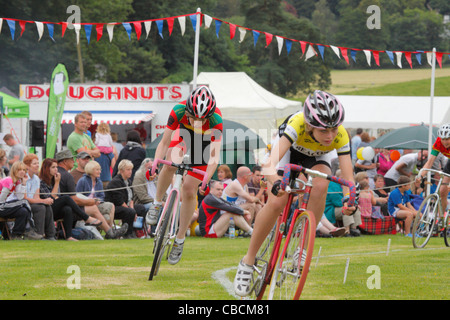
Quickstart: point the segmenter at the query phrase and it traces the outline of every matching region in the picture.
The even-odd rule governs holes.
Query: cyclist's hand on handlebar
[[[156,178],[158,172],[156,171],[154,175],[151,175],[151,170],[149,170],[146,172],[146,176],[147,180],[152,181]]]
[[[283,195],[287,192],[281,189],[281,185],[282,181],[280,180],[278,180],[274,182],[271,192],[276,196],[279,197],[283,196]]]

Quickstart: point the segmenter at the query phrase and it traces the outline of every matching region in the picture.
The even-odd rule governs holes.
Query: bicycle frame
[[[192,171],[196,173],[200,174],[204,176],[202,183],[202,189],[204,189],[207,183],[207,175],[204,171],[193,168],[183,163],[181,164],[177,164],[170,161],[165,160],[161,159],[155,159],[152,166],[152,176],[155,172],[157,167],[159,163],[166,165],[176,167],[177,171],[175,177],[175,181],[170,192],[169,191],[168,199],[170,199],[171,195],[175,193],[175,204],[173,208],[171,213],[172,219],[169,234],[170,234],[169,239],[173,239],[176,235],[176,230],[178,225],[179,211],[180,189],[184,174],[185,171]],[[163,219],[159,219],[155,231],[155,235],[159,230]],[[164,207],[161,217],[165,216],[166,212],[166,207]]]
[[[277,218],[276,231],[273,248],[268,262],[263,260],[263,262],[267,263],[267,270],[263,280],[262,288],[269,284],[276,266],[281,247],[281,242],[285,233],[285,228],[289,215],[294,196],[297,194],[303,194],[302,202],[299,204],[299,208],[294,211],[291,222],[294,222],[301,213],[307,210],[307,206],[309,202],[310,195],[313,185],[313,178],[318,177],[326,179],[347,186],[350,192],[350,197],[348,203],[349,207],[355,205],[356,189],[353,183],[340,178],[328,175],[319,171],[308,169],[298,165],[288,164],[284,168],[284,172],[281,187],[284,190],[289,193],[287,203],[281,215]],[[291,171],[301,172],[308,176],[306,182],[300,179],[291,179]],[[286,237],[289,238],[293,231],[294,223],[291,223]],[[257,298],[258,300],[262,299],[265,290],[261,290],[258,294]],[[303,187],[295,189],[294,187],[296,181]],[[285,243],[282,253],[284,255],[288,246]],[[252,290],[254,290],[258,283],[254,283]],[[256,271],[260,273],[261,269]],[[302,241],[306,241],[305,237]]]
[[[202,188],[204,189],[206,185],[208,177],[206,172],[191,167],[185,163],[178,164],[168,161],[160,159],[155,159],[151,171],[151,175],[154,175],[157,165],[161,163],[165,165],[176,167],[177,169],[172,189],[169,194],[168,200],[164,207],[156,227],[153,253],[155,255],[152,266],[152,269],[150,273],[149,280],[152,280],[154,275],[158,272],[162,257],[163,256],[167,246],[170,248],[172,240],[175,238],[178,231],[178,227],[180,212],[180,189],[183,179],[184,173],[187,171],[191,171],[203,175]],[[170,211],[169,213],[169,208],[171,205]],[[170,253],[168,249],[167,254]]]
[[[431,193],[425,197],[419,209],[419,211],[414,221],[412,229],[413,238],[412,239],[414,248],[424,248],[432,235],[439,234],[439,226],[442,220],[445,244],[448,246],[449,244],[447,231],[448,227],[448,219],[447,217],[449,213],[447,209],[442,207],[442,199],[440,193],[440,189],[443,183],[443,179],[446,177],[450,178],[450,175],[441,171],[432,169],[422,168],[419,172],[418,176],[421,177],[423,172],[436,173],[440,176],[435,192]],[[423,212],[429,202],[433,198],[435,199],[437,211],[430,215]],[[428,230],[426,226],[430,226]]]

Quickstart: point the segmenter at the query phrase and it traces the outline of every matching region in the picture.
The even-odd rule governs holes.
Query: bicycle
[[[348,205],[353,206],[355,202],[356,188],[352,182],[317,171],[305,168],[299,165],[287,164],[284,168],[284,173],[281,188],[288,192],[288,201],[282,213],[278,218],[277,223],[269,234],[260,248],[255,260],[253,278],[253,284],[250,290],[257,300],[261,300],[264,296],[267,285],[270,284],[268,299],[298,300],[302,292],[308,273],[314,247],[316,223],[314,214],[307,209],[312,186],[312,179],[318,177],[326,179],[349,187],[350,193]],[[303,194],[302,200],[297,209],[291,215],[291,205],[296,194]],[[291,171],[301,172],[307,175],[307,181],[291,177]],[[267,260],[269,252],[271,252],[269,260]]]
[[[418,175],[420,178],[423,171],[428,171],[434,173],[438,173],[440,176],[435,192],[428,195],[422,202],[418,210],[418,212],[414,220],[412,231],[412,240],[414,248],[421,248],[425,247],[432,235],[437,234],[441,231],[443,232],[444,240],[446,246],[450,246],[449,224],[449,211],[445,207],[445,212],[443,215],[444,209],[442,207],[441,198],[439,191],[444,177],[450,177],[450,175],[438,170],[430,169],[424,169],[424,168],[419,171]]]
[[[207,183],[207,175],[204,171],[191,167],[185,163],[177,164],[170,161],[159,159],[155,159],[151,171],[152,175],[154,174],[159,163],[166,165],[172,166],[177,168],[175,177],[175,181],[169,194],[166,202],[163,208],[155,230],[154,246],[153,251],[154,257],[149,277],[150,282],[158,272],[164,252],[167,250],[166,260],[167,260],[173,240],[176,236],[178,225],[180,210],[180,188],[183,178],[185,172],[190,171],[203,175],[202,188],[203,190]]]

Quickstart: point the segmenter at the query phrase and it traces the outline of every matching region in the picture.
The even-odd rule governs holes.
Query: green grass
[[[139,300],[143,299],[158,300],[164,299],[179,300],[217,300],[234,299],[221,284],[212,277],[214,272],[228,268],[235,268],[247,249],[250,239],[205,239],[190,236],[186,242],[183,258],[179,264],[172,266],[164,261],[157,276],[151,281],[147,281],[152,261],[153,239],[140,240],[100,241],[96,240],[75,242],[59,241],[55,242],[41,241],[0,241],[0,300],[52,300],[56,299],[69,300]],[[316,268],[316,260],[312,261],[311,268],[302,299],[448,299],[450,292],[449,286],[450,272],[448,268],[450,261],[450,251],[445,246],[442,238],[433,238],[424,250],[413,249],[411,239],[399,235],[365,236],[359,238],[317,239],[314,258],[322,246],[321,256]],[[380,268],[381,289],[368,289],[366,283],[371,274],[367,274],[367,268],[373,264]],[[66,273],[72,264],[80,268],[81,289],[69,289],[66,282],[73,273]],[[351,259],[346,283],[342,284],[347,257]],[[389,257],[385,254],[388,238],[392,238]],[[233,281],[235,269],[230,270],[227,281]]]
[[[345,92],[341,94],[348,95],[361,95],[384,96],[430,96],[431,82],[430,78],[425,80],[417,80],[405,82],[388,84],[371,88],[353,91]],[[435,96],[450,96],[450,76],[448,77],[441,77],[435,79]]]

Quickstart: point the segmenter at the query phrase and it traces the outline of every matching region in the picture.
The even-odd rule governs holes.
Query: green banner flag
[[[69,84],[69,80],[67,70],[63,64],[58,64],[53,71],[50,86],[48,105],[47,125],[46,134],[46,158],[53,158],[55,154],[56,144],[60,129],[65,102],[67,90]]]

